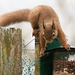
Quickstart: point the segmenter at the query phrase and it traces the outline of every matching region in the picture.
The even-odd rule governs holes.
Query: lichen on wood
[[[7,29],[0,28],[0,75],[22,75],[22,33],[21,29],[17,29],[17,30],[13,28]]]
[[[39,37],[36,37],[35,40],[35,61],[36,59],[35,66],[35,75],[40,75],[40,48],[39,41]],[[38,61],[39,61],[39,62],[38,63]]]

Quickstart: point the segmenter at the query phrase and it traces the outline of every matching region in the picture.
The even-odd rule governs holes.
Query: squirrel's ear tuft
[[[52,29],[55,30],[54,18],[52,24]]]
[[[45,28],[44,23],[43,25],[44,30]]]
[[[45,29],[44,20],[43,22],[43,29]]]

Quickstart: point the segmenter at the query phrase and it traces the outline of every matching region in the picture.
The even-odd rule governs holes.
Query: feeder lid
[[[60,48],[61,47],[61,43],[59,41],[57,37],[56,39],[53,39],[55,40],[51,43],[47,43],[46,51],[47,50],[51,50],[56,48]]]

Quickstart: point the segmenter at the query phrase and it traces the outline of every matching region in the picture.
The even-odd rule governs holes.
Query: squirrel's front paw
[[[68,51],[72,50],[70,48],[70,46],[71,45],[67,44],[64,46],[67,51]]]
[[[42,57],[44,53],[44,50],[41,50],[40,53],[40,57]]]

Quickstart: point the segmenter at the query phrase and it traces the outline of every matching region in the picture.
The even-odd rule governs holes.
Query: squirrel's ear
[[[55,30],[55,27],[54,18],[52,24],[52,29]]]
[[[43,22],[43,29],[45,29],[44,20]]]
[[[45,28],[44,23],[43,25],[44,30]]]

